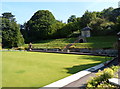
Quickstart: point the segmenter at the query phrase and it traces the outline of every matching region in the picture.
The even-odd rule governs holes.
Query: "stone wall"
[[[117,56],[118,52],[118,50],[114,49],[94,49],[80,48],[70,48],[69,50],[68,48],[69,52],[78,52],[87,53],[100,54],[104,54],[110,56]]]

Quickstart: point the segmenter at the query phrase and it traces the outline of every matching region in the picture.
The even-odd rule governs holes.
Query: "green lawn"
[[[87,38],[87,43],[75,43],[74,47],[77,48],[113,48],[113,44],[117,41],[117,37],[113,36],[98,36],[94,37],[91,37]],[[78,38],[62,38],[64,39],[59,39],[45,40],[34,43],[33,46],[35,48],[58,48],[63,49],[67,44],[72,43]],[[24,46],[24,47],[28,47],[28,44],[27,44],[25,45]]]
[[[85,69],[96,65],[105,61],[105,57],[95,56],[80,55],[64,54],[47,53],[35,52],[2,52],[3,60],[3,87],[41,87],[56,81],[63,78],[71,75]]]

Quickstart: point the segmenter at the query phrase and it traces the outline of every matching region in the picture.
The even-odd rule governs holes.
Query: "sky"
[[[119,1],[115,0],[111,2],[110,1],[110,0],[105,2],[105,0],[98,1],[92,0],[78,0],[80,1],[73,0],[65,1],[61,0],[63,1],[56,0],[58,1],[52,0],[54,1],[43,0],[45,1],[38,0],[40,1],[36,0],[29,0],[25,2],[22,0],[21,1],[17,0],[16,1],[14,0],[3,0],[0,4],[0,6],[2,9],[0,13],[1,14],[5,12],[11,12],[14,16],[15,14],[15,16],[17,23],[22,24],[28,21],[34,14],[36,12],[39,10],[47,10],[51,11],[54,16],[56,19],[57,20],[64,21],[62,22],[67,22],[67,19],[72,15],[76,15],[76,17],[81,17],[84,13],[86,10],[91,11],[103,11],[101,10],[106,9],[110,7],[117,8],[118,6],[118,2]]]

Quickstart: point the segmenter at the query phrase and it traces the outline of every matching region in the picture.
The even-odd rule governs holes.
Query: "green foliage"
[[[25,28],[25,30],[21,30],[22,33],[24,38],[25,38],[25,42],[28,42],[33,41],[31,42],[38,41],[47,39],[60,38],[65,38],[70,36],[75,31],[79,31],[83,28],[87,26],[89,26],[92,28],[91,32],[92,36],[101,35],[99,36],[108,35],[116,35],[116,33],[120,31],[119,30],[120,25],[118,20],[117,19],[120,15],[119,13],[120,9],[114,9],[111,7],[108,8],[103,10],[104,11],[98,12],[91,12],[87,10],[83,15],[82,17],[76,17],[75,15],[71,15],[68,19],[68,23],[66,24],[56,20],[51,12],[47,10],[40,10],[36,12],[26,24],[24,24]]]
[[[51,38],[60,38],[65,37],[67,36],[63,34],[67,32],[68,31],[64,32],[66,31],[62,28],[67,25],[66,24],[59,21],[56,21],[56,23],[52,25],[53,29],[52,31]]]
[[[67,37],[75,31],[77,31],[79,29],[76,22],[71,22],[67,24],[62,28],[61,32],[62,30],[61,34],[62,36],[60,37],[64,38],[62,37]]]
[[[2,17],[10,20],[11,21],[15,21],[14,15],[11,15],[13,14],[8,12],[6,13],[1,14],[4,15]]]
[[[81,20],[78,21],[81,28],[86,27],[88,24],[92,29],[92,35],[116,35],[117,32],[119,32],[119,28],[120,26],[116,24],[117,20],[117,17],[120,16],[119,11],[120,11],[119,7],[118,9],[114,9],[111,7],[107,8],[109,9],[104,9],[103,11],[99,12],[92,12],[86,11],[82,17],[81,16]]]
[[[101,15],[103,19],[104,18],[110,21],[112,21],[111,17],[112,15],[112,11],[114,10],[113,7],[108,7],[110,8],[104,9],[105,10],[101,11]]]
[[[96,19],[96,14],[88,11],[87,10],[81,18],[80,22],[80,26],[83,28],[87,26],[92,20]]]
[[[53,31],[54,33],[53,29],[54,31],[53,24],[57,23],[56,22],[56,21],[53,15],[50,11],[46,10],[41,10],[37,11],[27,23],[26,26],[26,30],[28,31],[28,35],[27,36],[29,37],[29,41],[35,41],[49,38],[52,33]]]
[[[117,70],[120,68],[119,66],[113,66],[110,68],[106,68],[102,71],[98,71],[98,73],[96,73],[96,77],[95,77],[87,83],[87,88],[89,89],[90,87],[94,87],[96,89],[100,88],[101,87],[107,88],[105,87],[109,88],[114,87],[116,88],[117,87],[108,83],[108,79],[115,77],[114,76],[114,74],[116,71]]]
[[[70,16],[67,22],[69,23],[72,22],[76,22],[77,20],[76,16],[75,15],[71,15],[71,18]]]
[[[115,72],[117,72],[120,67],[120,66],[112,66],[111,69]]]
[[[120,8],[115,8],[117,9],[112,10],[110,17],[110,19],[109,20],[115,23],[117,22],[117,17],[120,16]]]
[[[115,29],[118,33],[120,30],[119,31],[120,26],[120,16],[117,17],[117,22],[115,26]]]
[[[106,81],[108,80],[106,79],[109,79],[113,77],[114,76],[114,72],[111,68],[107,68],[102,71],[99,71],[99,72],[95,74],[101,78],[101,80]]]
[[[95,36],[100,35],[112,35],[116,33],[116,32],[117,31],[113,30],[114,24],[115,23],[107,21],[104,19],[98,18],[95,20],[91,21],[89,25],[92,29],[91,33],[93,34],[91,35],[97,35]]]
[[[96,89],[102,89],[100,88],[105,89],[118,89],[118,87],[112,84],[105,82],[101,83],[100,85],[98,85]]]
[[[1,26],[3,27],[1,27],[2,31],[2,46],[5,47],[16,47],[20,46],[24,44],[24,40],[20,31],[19,26],[14,20],[8,20],[10,19],[8,18],[12,19],[12,17],[10,18],[8,15],[7,19],[4,15],[2,19],[1,17],[0,20],[2,20]]]
[[[26,40],[26,42],[44,40],[44,39],[57,38],[63,38],[67,37],[72,33],[74,32],[72,31],[77,31],[79,28],[77,21],[76,23],[77,19],[75,16],[71,16],[70,20],[71,18],[71,20],[74,19],[75,19],[75,21],[71,21],[71,22],[67,24],[63,23],[60,21],[55,20],[54,15],[53,17],[52,13],[47,10],[40,10],[36,12],[32,17],[25,25],[26,29],[25,30],[21,30],[24,31],[21,33],[23,33]],[[28,34],[25,34],[26,33]]]

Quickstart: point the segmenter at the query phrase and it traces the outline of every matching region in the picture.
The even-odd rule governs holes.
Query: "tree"
[[[28,37],[30,38],[29,41],[35,41],[40,40],[47,39],[51,36],[53,28],[52,25],[56,23],[56,21],[53,15],[50,11],[46,10],[40,10],[36,12],[26,24],[26,29],[28,32]]]
[[[2,18],[0,18],[0,19],[2,22],[0,24],[2,27],[1,26],[2,32],[2,43],[3,47],[11,47],[9,48],[13,47],[17,47],[20,46],[24,44],[24,40],[20,31],[19,25],[14,21],[9,19],[10,17],[11,18],[13,18],[13,15],[11,15],[11,17],[9,15],[9,18],[7,16],[6,18],[3,14]]]
[[[115,8],[117,9],[112,10],[110,17],[110,21],[112,21],[116,23],[117,21],[117,17],[120,16],[120,8]]]
[[[14,15],[11,14],[13,13],[5,12],[7,13],[3,13],[2,16],[2,17],[10,20],[11,21],[15,21]]]
[[[105,9],[102,11],[101,12],[102,17],[108,20],[109,20],[110,16],[111,15],[113,10],[115,10],[111,7],[110,7],[106,9]]]
[[[62,35],[65,33],[63,33],[63,29],[66,24],[61,22],[62,21],[56,21],[56,23],[52,25],[53,28],[51,38],[57,38],[66,37]]]
[[[69,23],[72,22],[76,22],[77,20],[76,16],[75,15],[71,15],[71,18],[70,16],[67,22]]]
[[[91,21],[96,19],[96,14],[88,11],[87,10],[81,18],[80,23],[82,28],[86,27]]]
[[[120,26],[120,16],[118,16],[117,19],[117,21],[114,28],[116,33],[120,32],[120,28],[119,30]]]
[[[91,21],[89,25],[92,29],[92,35],[112,35],[114,31],[113,30],[114,23],[106,20],[107,19],[98,18],[95,20]]]
[[[22,25],[20,25],[20,30],[23,36],[25,43],[28,43],[29,41],[28,34],[28,30],[24,28],[26,28],[26,22]]]

